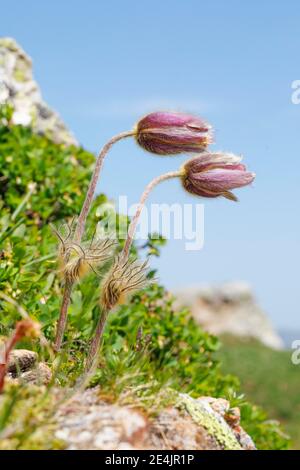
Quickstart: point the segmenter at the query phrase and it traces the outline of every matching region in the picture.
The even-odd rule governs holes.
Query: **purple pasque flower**
[[[207,153],[196,156],[184,164],[183,169],[183,175],[182,180],[183,186],[189,193],[204,197],[213,198],[221,196],[234,201],[238,200],[230,190],[248,185],[255,179],[255,173],[249,172],[245,165],[241,164],[242,157],[229,153]]]
[[[138,122],[136,128],[136,139],[140,146],[146,150],[155,154],[162,155],[171,155],[189,152],[195,152],[204,151],[212,141],[212,133],[211,126],[200,118],[187,114],[175,112],[155,112],[147,115]]]

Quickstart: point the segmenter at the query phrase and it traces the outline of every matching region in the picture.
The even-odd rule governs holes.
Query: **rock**
[[[255,446],[251,439],[239,425],[239,419],[233,426],[226,421],[226,414],[232,411],[227,400],[208,397],[192,398],[188,395],[169,391],[175,395],[174,405],[163,410],[155,417],[146,417],[144,413],[132,407],[122,406],[118,404],[105,403],[99,397],[99,389],[95,388],[79,393],[59,409],[56,416],[56,438],[64,441],[67,450],[103,450],[107,449],[118,450],[137,450],[141,449],[174,450],[221,450],[226,449],[237,450],[248,449],[254,450]]]
[[[283,349],[283,342],[273,327],[267,316],[257,303],[254,297],[251,287],[246,282],[232,282],[217,286],[209,286],[189,287],[175,291],[177,307],[188,306],[190,309],[195,319],[208,331],[215,335],[230,334],[234,336],[255,338],[269,347],[276,349]]]
[[[229,425],[233,428],[237,426],[239,426],[240,422],[241,415],[240,414],[240,409],[237,407],[235,407],[229,410],[224,414],[224,418]]]
[[[16,383],[21,382],[30,383],[38,385],[45,385],[49,383],[52,379],[52,371],[45,363],[41,362],[37,363],[38,357],[36,352],[24,349],[16,349],[11,352],[9,356],[9,361],[7,367],[7,379]]]
[[[230,408],[230,404],[228,400],[221,398],[205,397],[201,397],[196,400],[201,404],[203,403],[205,404],[207,403],[214,411],[223,417],[227,414]]]
[[[53,111],[42,99],[40,90],[37,84],[33,78],[32,69],[32,62],[30,58],[12,38],[0,38],[0,103],[9,103],[13,105],[14,111],[12,123],[27,126],[31,125],[36,132],[41,134],[45,134],[57,143],[63,143],[67,145],[78,145],[75,138],[65,125],[56,112]]]
[[[215,437],[209,434],[204,427],[196,424],[190,416],[186,413],[183,415],[177,408],[169,408],[159,414],[152,424],[151,433],[151,440],[153,448],[165,450],[182,450],[186,449],[191,450],[222,450],[222,447]]]
[[[40,362],[37,366],[21,374],[19,379],[24,382],[39,385],[46,385],[51,382],[52,376],[52,372],[50,368],[44,363]]]
[[[34,366],[37,360],[37,353],[33,351],[22,349],[17,349],[12,351],[9,355],[9,359],[7,367],[7,370],[13,377],[18,375],[19,372],[23,372],[29,369]]]
[[[184,409],[191,417],[196,424],[205,430],[208,435],[213,438],[222,449],[227,450],[243,450],[243,446],[235,429],[228,424],[224,418],[224,416],[230,406],[226,399],[217,399],[210,397],[202,397],[195,399],[186,394],[179,394],[178,405]],[[247,435],[252,444],[252,450],[255,450],[255,446],[250,437]],[[250,451],[250,446],[246,448]]]
[[[76,396],[66,405],[59,410],[57,417],[58,428],[56,432],[56,437],[65,441],[67,449],[72,450],[78,449],[91,450],[97,450],[114,449],[112,450],[145,448],[145,434],[147,427],[147,420],[141,413],[130,408],[122,407],[116,404],[107,404],[98,399],[97,394],[97,389],[88,390]]]
[[[243,429],[240,425],[241,416],[239,407],[230,408],[230,404],[229,401],[222,398],[204,397],[200,397],[197,402],[206,404],[207,403],[215,413],[217,413],[227,424],[230,428],[238,442],[244,450],[255,450],[256,448],[251,438]]]

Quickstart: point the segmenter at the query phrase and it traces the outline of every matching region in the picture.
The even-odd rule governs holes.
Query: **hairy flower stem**
[[[60,314],[57,326],[56,336],[54,345],[54,349],[57,353],[60,349],[62,344],[63,338],[64,333],[67,321],[67,317],[68,309],[70,302],[70,300],[72,289],[74,282],[68,280],[67,279],[64,288],[63,297],[60,312]]]
[[[98,356],[99,351],[101,347],[104,330],[109,312],[108,310],[103,310],[99,318],[95,333],[91,343],[88,356],[86,366],[86,370],[88,371],[92,369],[95,364],[95,362]]]
[[[134,237],[139,219],[144,206],[147,199],[150,193],[153,189],[156,186],[160,183],[164,181],[175,177],[179,177],[183,175],[183,171],[176,171],[172,172],[169,172],[165,174],[159,176],[153,179],[146,187],[142,195],[138,206],[135,214],[130,223],[128,230],[127,238],[125,242],[123,250],[121,255],[124,260],[128,259],[130,249],[133,242]]]
[[[108,152],[113,145],[120,140],[135,135],[136,131],[130,130],[119,134],[113,137],[104,145],[97,158],[95,166],[81,211],[77,223],[74,238],[77,243],[80,243],[84,233],[87,218],[91,207],[97,184],[100,172],[103,166],[104,160]],[[62,342],[67,320],[68,306],[69,308],[71,294],[74,282],[66,280],[60,312],[57,328],[54,348],[58,352],[61,348]]]
[[[77,226],[75,234],[75,239],[80,242],[84,233],[87,217],[89,213],[96,188],[100,172],[102,168],[105,157],[112,146],[118,141],[128,137],[134,136],[137,131],[131,130],[119,134],[110,139],[104,146],[100,152],[97,158],[95,167],[92,176],[88,190],[77,222]]]
[[[159,176],[152,180],[146,187],[142,195],[135,214],[130,223],[127,236],[124,247],[121,253],[122,262],[126,262],[128,259],[130,250],[134,237],[141,212],[150,193],[155,186],[164,181],[175,177],[179,177],[183,175],[183,171],[174,171]],[[102,312],[98,322],[94,336],[91,343],[87,359],[86,368],[87,371],[91,369],[94,365],[100,350],[105,325],[110,311],[108,310]]]

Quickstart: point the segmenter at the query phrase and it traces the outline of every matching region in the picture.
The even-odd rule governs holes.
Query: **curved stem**
[[[112,146],[114,144],[120,140],[131,136],[135,135],[136,131],[131,130],[119,134],[110,139],[104,146],[100,152],[97,158],[95,166],[90,183],[77,223],[77,227],[75,233],[75,238],[77,241],[81,241],[85,228],[86,220],[91,207],[97,184],[100,172],[102,168],[105,157],[108,152]]]
[[[133,217],[129,226],[127,237],[124,247],[121,253],[121,257],[122,257],[124,261],[128,258],[130,248],[132,244],[139,218],[146,201],[150,193],[155,186],[164,181],[173,178],[182,176],[182,171],[175,171],[173,172],[169,172],[153,179],[146,187],[142,195],[134,217]],[[103,311],[99,318],[95,333],[92,341],[90,347],[87,359],[86,368],[87,371],[91,370],[91,368],[95,366],[95,363],[102,343],[102,339],[105,326],[109,311]]]
[[[93,367],[99,352],[102,342],[103,335],[107,319],[109,312],[108,310],[103,310],[98,321],[98,322],[94,336],[91,343],[87,359],[86,368],[87,372],[88,371]]]
[[[63,297],[60,312],[60,314],[57,326],[56,335],[54,346],[54,349],[57,353],[61,348],[62,343],[67,321],[67,316],[73,284],[73,282],[68,280],[67,279],[64,288]]]
[[[131,130],[119,134],[113,137],[104,145],[97,158],[95,166],[81,211],[78,219],[74,236],[74,240],[80,243],[84,233],[86,221],[91,207],[97,184],[100,172],[102,168],[105,157],[113,144],[124,138],[126,138],[135,135],[136,131]],[[55,350],[59,351],[61,347],[67,320],[68,307],[69,307],[72,289],[74,283],[67,280],[64,289],[63,296],[57,328],[55,342]]]
[[[130,249],[133,242],[134,237],[139,219],[143,208],[148,197],[153,188],[163,181],[176,177],[182,176],[182,171],[176,171],[172,172],[169,172],[165,174],[159,176],[153,179],[146,187],[142,195],[138,206],[135,214],[130,223],[128,230],[127,238],[121,255],[124,259],[128,258]]]

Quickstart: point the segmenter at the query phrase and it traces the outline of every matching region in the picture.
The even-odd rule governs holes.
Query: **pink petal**
[[[212,170],[209,170],[205,172],[195,174],[192,176],[190,178],[194,185],[210,192],[215,192],[219,193],[236,188],[245,186],[251,183],[255,179],[255,174],[247,171],[243,171],[234,169],[216,169]]]
[[[221,167],[232,167],[240,164],[242,157],[229,153],[217,152],[219,153],[204,153],[197,156],[189,160],[184,166],[187,172],[195,173],[200,172],[206,171],[210,169]],[[242,165],[241,167],[236,167],[236,169],[243,169]]]

